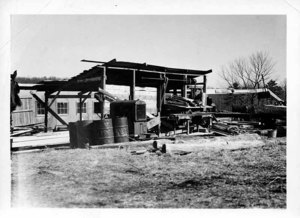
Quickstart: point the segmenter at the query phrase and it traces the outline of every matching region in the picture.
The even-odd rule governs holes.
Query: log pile
[[[224,123],[213,123],[212,128],[213,131],[215,131],[223,133],[226,135],[238,135],[240,132],[240,130],[238,126],[230,125],[228,125]]]

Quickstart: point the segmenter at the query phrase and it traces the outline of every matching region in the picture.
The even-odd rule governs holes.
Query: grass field
[[[98,149],[48,150],[36,153],[12,154],[12,207],[47,207],[130,208],[286,208],[286,145],[285,140],[266,140],[264,146],[251,147],[240,149],[210,149],[206,148],[182,156],[171,153],[158,156],[154,153],[148,153],[141,155],[132,155],[127,150],[107,149]]]

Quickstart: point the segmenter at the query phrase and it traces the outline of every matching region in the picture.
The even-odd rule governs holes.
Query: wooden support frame
[[[115,96],[114,96],[108,92],[100,88],[98,88],[98,93],[95,94],[95,97],[99,102],[101,101],[97,98],[96,98],[96,94],[102,94],[104,97],[103,98],[108,100],[109,101],[121,100]]]
[[[45,127],[44,132],[47,132],[48,128],[48,108],[49,110],[48,103],[48,99],[49,93],[47,92],[45,92],[45,98],[44,109],[45,107],[44,121]]]
[[[173,91],[172,91],[174,96],[177,96],[178,92],[177,94],[177,89],[175,88],[174,87]]]
[[[162,86],[160,83],[157,87],[157,97],[156,95],[157,99],[156,97],[157,101],[156,99],[157,107],[157,116],[160,117],[161,113],[161,104],[162,106],[161,102]],[[158,126],[157,133],[158,137],[161,131],[161,122]],[[163,79],[161,74],[160,77],[162,79]]]
[[[157,78],[145,77],[141,77],[142,80],[149,80],[160,81],[164,81],[164,79],[162,78]],[[187,80],[183,79],[168,79],[168,81],[181,82],[186,82],[188,85]]]
[[[99,88],[103,89],[104,91],[106,88],[106,80],[107,76],[106,78],[107,67],[102,67],[103,71],[102,69],[101,78],[101,80]],[[105,100],[102,101],[104,102],[100,102],[100,108],[101,118],[104,119],[104,114],[105,104]]]
[[[206,93],[207,89],[207,78],[205,74],[203,77],[203,92]]]
[[[167,89],[168,81],[168,76],[167,78],[166,74],[161,74],[160,77],[162,79],[163,83],[159,84],[157,87],[157,113],[158,117],[160,117],[162,108],[162,105],[165,101],[165,94]],[[159,122],[158,127],[158,135],[159,135],[161,127],[161,125]]]
[[[45,113],[46,111],[49,112],[51,114],[59,121],[64,125],[68,126],[67,122],[66,122],[57,114],[42,100],[35,94],[32,92],[31,91],[31,95],[40,103],[45,107]]]
[[[58,98],[61,91],[58,91],[57,93],[53,98],[49,105],[50,108],[51,106],[57,98]],[[51,95],[49,95],[48,97],[49,99]]]
[[[92,91],[91,91],[86,95],[84,95],[85,91],[83,94],[81,91],[78,95],[81,97],[79,98],[83,98],[82,103],[83,103],[88,99],[86,98],[91,98],[91,95]]]
[[[165,101],[166,97],[165,94],[167,90],[168,81],[168,77],[165,75],[163,75],[164,83],[163,81],[162,88],[161,98],[160,105],[161,103],[160,107],[162,107],[162,105]]]
[[[201,73],[187,73],[189,72],[183,73],[168,72],[166,73],[168,74],[177,75],[181,75],[198,76],[204,76],[202,75],[210,73],[213,71],[209,70],[207,72]],[[110,69],[123,70],[128,70],[130,71],[137,70],[136,68],[132,68],[116,67],[108,66],[106,67]],[[165,74],[166,72],[163,71],[163,72],[156,70],[147,70],[139,69],[140,72],[152,73],[161,74]],[[104,67],[102,66],[97,66],[100,67]]]
[[[83,104],[81,96],[79,99],[79,116],[80,116],[79,120],[82,121],[82,106]]]
[[[158,115],[160,115],[161,109],[161,100],[162,86],[161,84],[158,84],[157,89],[157,94],[156,98],[157,97],[156,101],[157,105],[157,109]],[[163,79],[161,74],[160,77],[162,79]]]
[[[203,78],[203,87],[202,98],[202,102],[203,106],[206,106],[207,104],[207,98],[206,94],[207,90],[207,84],[206,86],[207,80],[206,75],[204,75]],[[206,108],[204,108],[204,111],[206,111]]]
[[[80,98],[78,97],[87,98],[91,98],[92,97],[91,94],[87,94],[89,95],[60,95],[56,97],[56,99],[59,98]],[[49,98],[53,98],[56,96],[52,95],[49,95]],[[50,107],[50,104],[49,105]]]
[[[86,100],[88,97],[89,96],[91,95],[91,90],[88,95],[83,95],[83,92],[79,92],[78,94],[79,98],[79,111],[80,121],[82,121],[82,108],[83,104]]]
[[[135,98],[135,93],[136,79],[136,70],[133,70],[132,73],[132,83],[130,87],[130,100],[134,100]]]
[[[163,82],[164,83],[159,84],[157,87],[157,111],[160,112],[161,112],[162,106],[163,102],[164,104],[165,98],[165,94],[167,89],[168,81],[168,77],[166,75],[162,75],[160,76]]]
[[[181,93],[182,98],[183,97],[187,97],[187,86],[185,84],[182,86]],[[187,81],[187,75],[184,75],[183,78],[184,81]]]

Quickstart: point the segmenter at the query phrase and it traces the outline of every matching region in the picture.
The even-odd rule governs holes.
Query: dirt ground
[[[98,208],[286,208],[286,138],[268,140],[264,139],[254,146],[251,139],[247,141],[229,140],[222,143],[215,140],[215,146],[203,146],[198,149],[192,149],[189,154],[183,155],[171,149],[165,154],[159,155],[147,152],[140,155],[132,155],[128,149],[76,149],[60,150],[48,149],[42,152],[13,154],[12,159],[12,207],[55,207]],[[176,149],[184,150],[184,145],[195,147],[200,140],[196,138],[187,139],[178,140]]]

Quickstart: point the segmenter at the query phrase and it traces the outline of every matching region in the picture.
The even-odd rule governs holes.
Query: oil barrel
[[[129,141],[129,137],[128,122],[127,117],[117,117],[113,119],[113,124],[114,138],[114,142],[117,143],[123,142],[127,142]]]
[[[276,138],[277,136],[277,129],[272,129],[268,130],[268,138]]]
[[[112,119],[105,119],[101,120],[94,120],[91,126],[92,130],[91,131],[92,135],[91,136],[91,141],[93,145],[98,145],[114,143],[114,134],[113,130]]]
[[[69,122],[69,131],[70,147],[73,148],[77,148],[77,133],[76,122]]]
[[[76,124],[77,132],[76,130],[77,136],[77,147],[80,148],[85,148],[89,146],[91,142],[91,125],[93,121],[91,120],[85,120],[81,121],[77,121]]]

